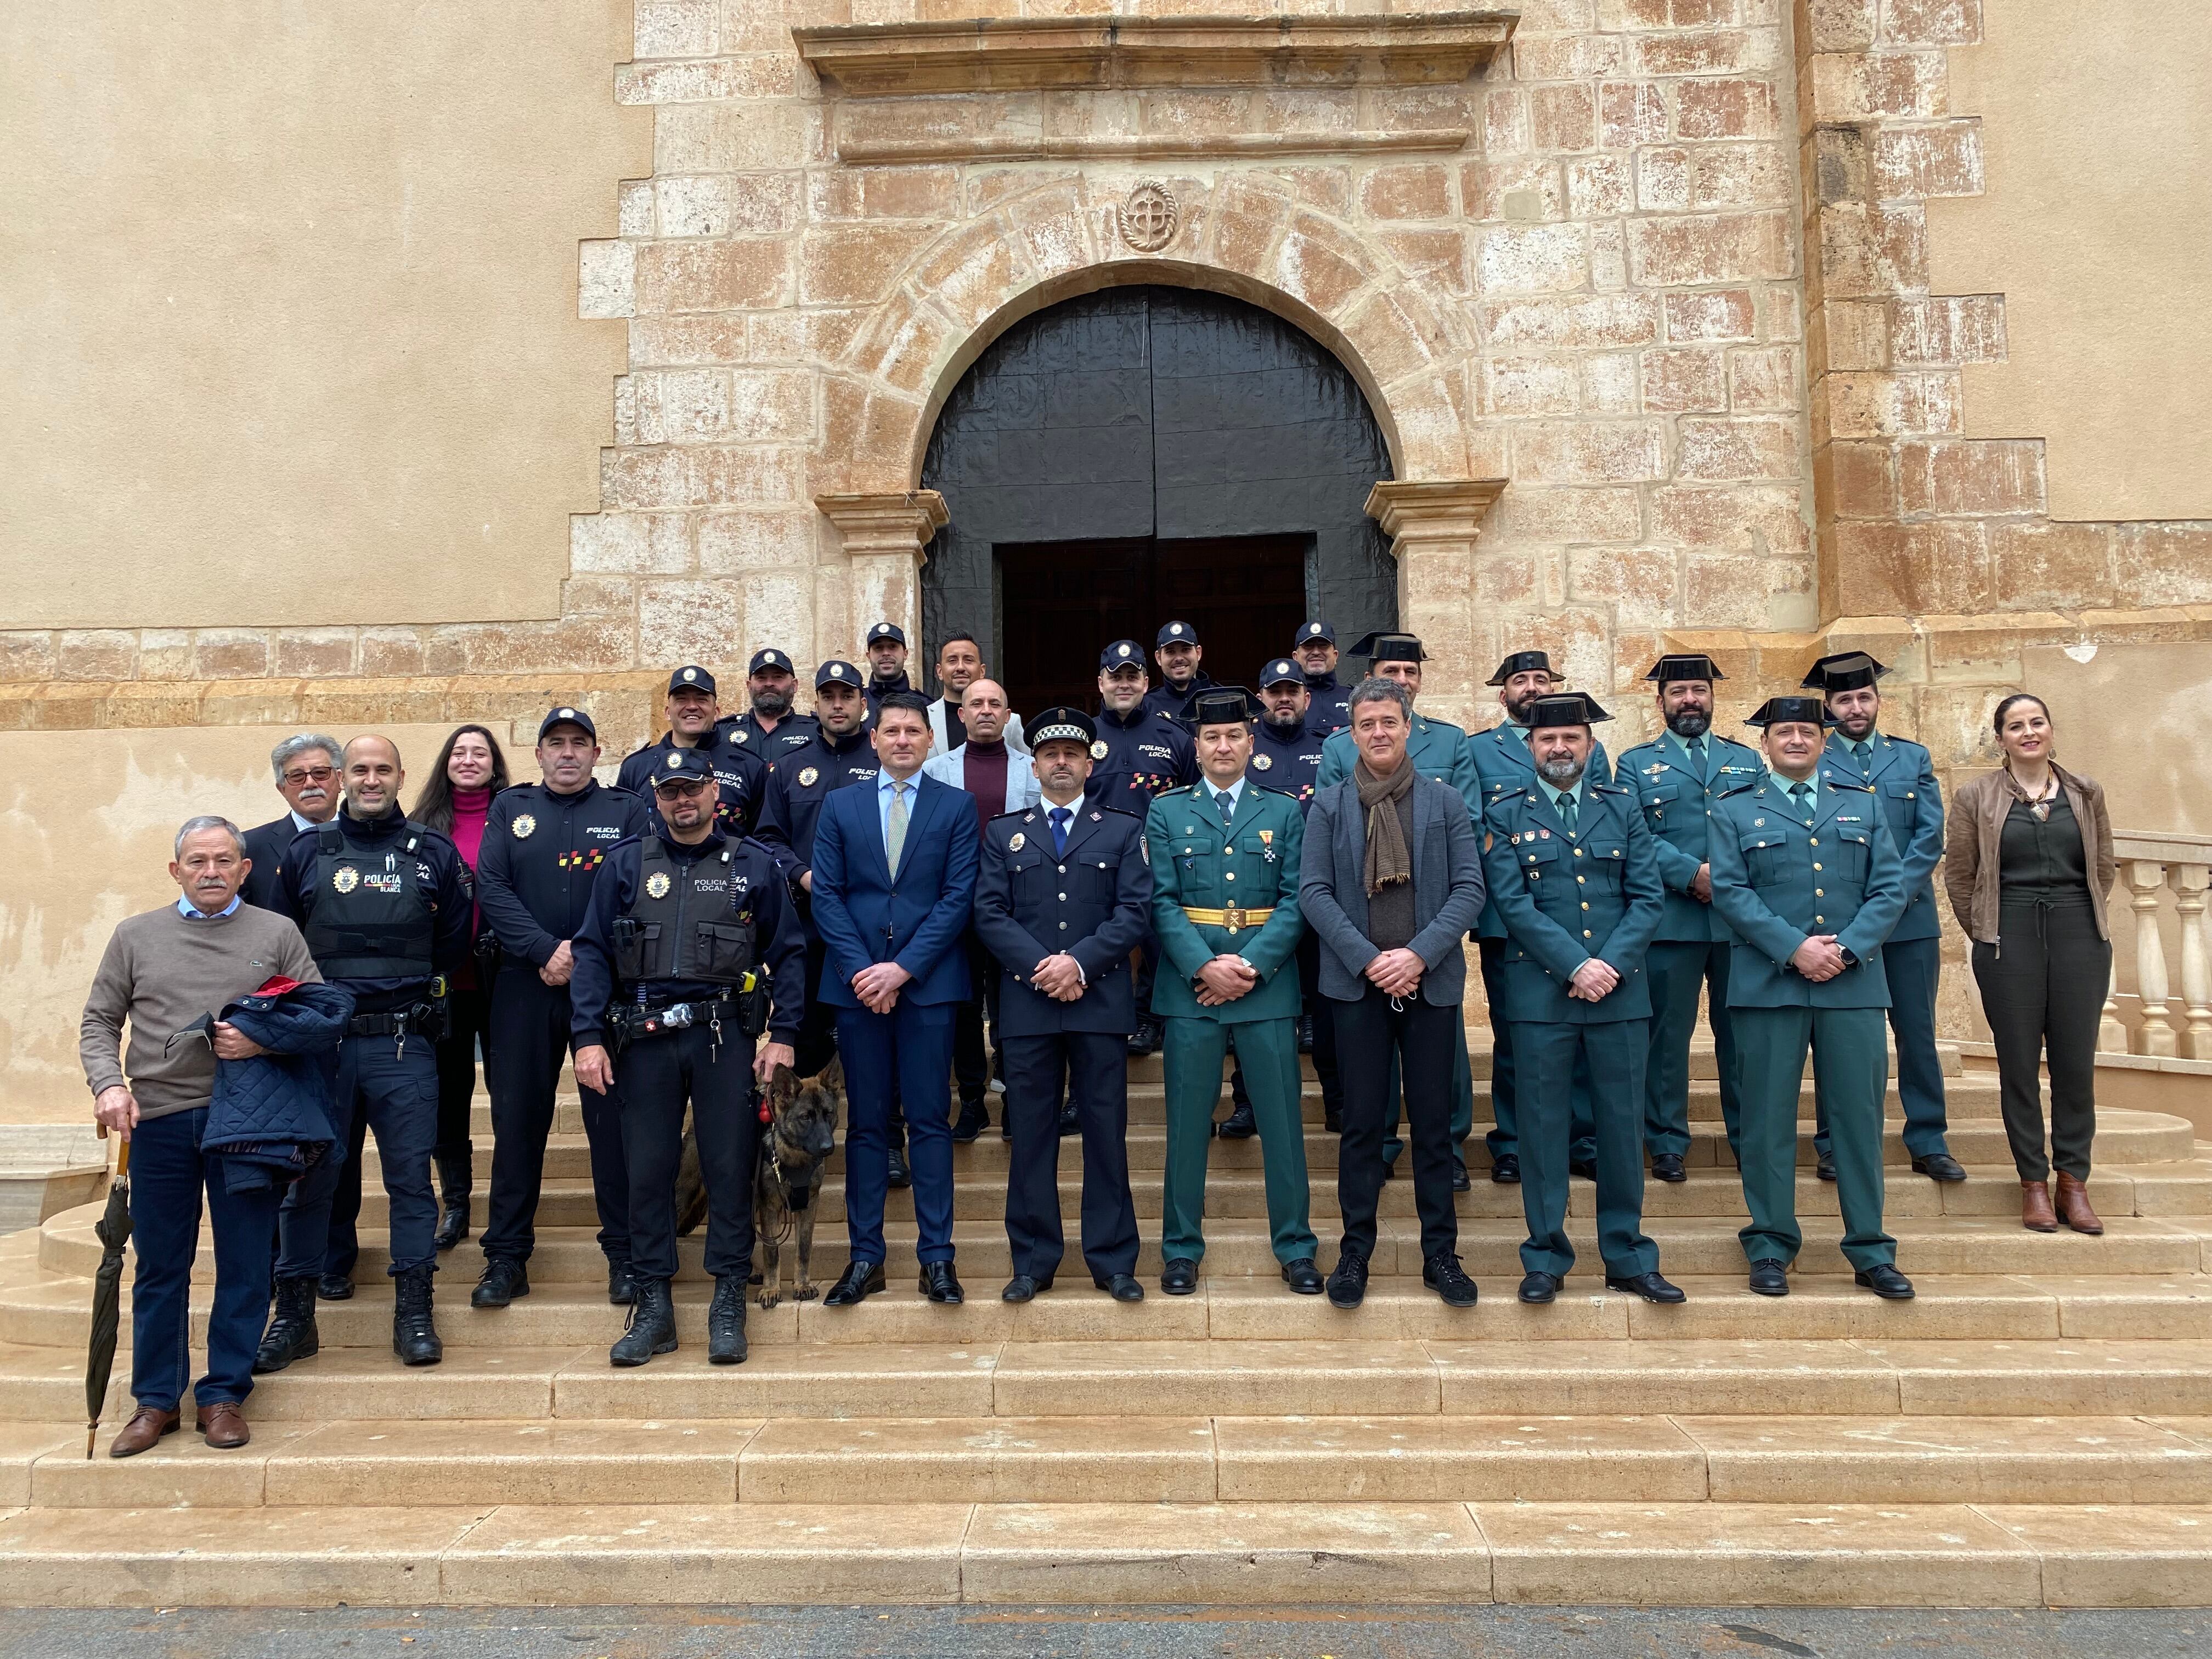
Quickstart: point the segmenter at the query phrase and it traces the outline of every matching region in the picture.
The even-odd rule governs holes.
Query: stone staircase
[[[1001,1303],[1005,1148],[994,1131],[959,1151],[956,1237],[968,1304],[935,1308],[914,1292],[910,1200],[893,1194],[891,1291],[850,1311],[794,1302],[750,1312],[746,1364],[707,1366],[696,1237],[677,1289],[681,1351],[633,1371],[605,1363],[623,1315],[605,1304],[580,1119],[571,1097],[556,1121],[529,1297],[495,1313],[465,1305],[481,1259],[472,1237],[441,1274],[441,1366],[407,1372],[391,1357],[382,1195],[370,1168],[359,1297],[319,1310],[324,1351],[256,1389],[250,1449],[214,1453],[187,1431],[137,1459],[83,1458],[82,1379],[97,1207],[72,1209],[0,1243],[0,1601],[79,1604],[967,1602],[1062,1605],[1480,1601],[2015,1607],[2212,1604],[2212,1153],[2179,1118],[2114,1110],[2101,1115],[2094,1194],[2109,1229],[2103,1239],[2022,1231],[1992,1077],[1951,1075],[1952,1147],[1972,1178],[1947,1188],[1911,1175],[1892,1137],[1888,1216],[1920,1298],[1887,1304],[1853,1288],[1835,1244],[1835,1190],[1812,1178],[1808,1093],[1799,1197],[1809,1240],[1790,1298],[1749,1296],[1735,1237],[1744,1207],[1721,1133],[1709,1051],[1696,1055],[1691,1181],[1646,1187],[1648,1225],[1689,1304],[1662,1309],[1601,1291],[1585,1182],[1572,1194],[1583,1267],[1553,1307],[1518,1305],[1519,1193],[1482,1180],[1487,1031],[1476,1031],[1475,1189],[1460,1199],[1462,1255],[1485,1291],[1475,1310],[1449,1310],[1422,1288],[1410,1182],[1388,1186],[1370,1297],[1349,1315],[1282,1287],[1267,1246],[1257,1141],[1214,1144],[1206,1274],[1197,1296],[1120,1306],[1090,1287],[1073,1242],[1058,1289],[1018,1309]],[[1163,1106],[1158,1060],[1132,1061],[1130,1146],[1147,1276],[1156,1273]],[[1334,1141],[1308,1087],[1309,1150],[1323,1268],[1335,1256]],[[812,1273],[825,1288],[845,1262],[840,1170],[833,1164]],[[127,1413],[128,1352],[119,1360],[102,1440]],[[1063,1195],[1073,1218],[1080,1154],[1063,1150]],[[489,1123],[478,1102],[479,1222]],[[203,1321],[212,1264],[203,1249],[195,1314]]]

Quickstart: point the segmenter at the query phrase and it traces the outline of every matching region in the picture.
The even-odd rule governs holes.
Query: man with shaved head
[[[346,744],[342,759],[343,806],[334,818],[300,835],[284,857],[284,901],[325,980],[346,987],[356,1006],[337,1055],[331,1117],[347,1156],[325,1159],[297,1182],[281,1210],[275,1310],[253,1369],[270,1372],[316,1352],[315,1300],[351,1297],[363,1136],[374,1130],[389,1205],[389,1273],[395,1280],[393,1351],[407,1364],[436,1364],[442,1352],[431,1318],[437,1208],[428,1174],[436,1113],[435,1044],[443,1030],[445,978],[469,953],[473,899],[471,872],[448,836],[406,818],[398,802],[405,780],[397,744],[381,735],[362,735]]]

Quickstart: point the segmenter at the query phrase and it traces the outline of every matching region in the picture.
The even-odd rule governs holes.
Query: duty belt
[[[1267,921],[1274,913],[1273,907],[1255,908],[1233,905],[1222,908],[1182,906],[1187,919],[1194,924],[1218,926],[1234,931],[1259,927]]]

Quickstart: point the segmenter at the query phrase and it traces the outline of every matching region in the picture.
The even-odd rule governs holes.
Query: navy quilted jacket
[[[235,1192],[289,1183],[330,1152],[335,1139],[328,1066],[355,1007],[351,993],[337,984],[312,982],[269,995],[259,992],[229,1003],[218,1016],[270,1052],[243,1060],[219,1060],[201,1151],[224,1160],[226,1188]]]

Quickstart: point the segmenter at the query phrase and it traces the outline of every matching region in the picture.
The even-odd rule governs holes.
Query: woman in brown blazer
[[[2053,724],[2040,698],[2016,692],[1998,702],[1993,722],[2004,765],[1955,793],[1948,826],[1945,884],[1954,914],[1971,938],[1972,966],[1998,1060],[2003,1121],[2022,1187],[2024,1226],[2054,1232],[2059,1218],[2079,1233],[2104,1231],[2086,1193],[2094,1126],[2094,1056],[2112,961],[2105,901],[2117,871],[2103,793],[2094,782],[2057,764]],[[2050,1153],[2046,1158],[2039,1073],[2047,1060],[2051,1080]],[[2047,1182],[2053,1162],[2058,1166],[2056,1211]]]

